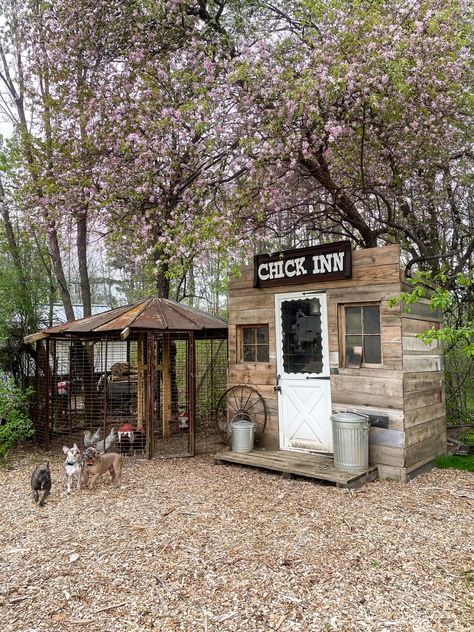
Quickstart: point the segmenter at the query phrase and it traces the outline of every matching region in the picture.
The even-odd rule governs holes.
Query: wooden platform
[[[327,456],[288,451],[255,450],[249,453],[238,453],[229,451],[216,454],[213,461],[217,464],[224,464],[228,463],[249,466],[279,472],[287,476],[300,476],[334,484],[338,487],[354,488],[374,480],[378,477],[377,467],[370,467],[365,471],[357,473],[336,469],[333,458]]]

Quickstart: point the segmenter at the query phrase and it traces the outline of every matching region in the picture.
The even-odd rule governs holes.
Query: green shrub
[[[460,438],[461,442],[469,446],[474,446],[474,427],[464,433]]]
[[[31,436],[34,432],[32,423],[28,415],[28,399],[31,393],[30,389],[26,390],[22,390],[15,385],[13,378],[12,378],[0,370],[0,462],[5,461],[9,451],[15,444]]]

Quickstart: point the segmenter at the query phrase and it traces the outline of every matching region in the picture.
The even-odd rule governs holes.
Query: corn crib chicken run
[[[85,447],[97,446],[105,451],[113,438],[116,450],[125,455],[142,453],[148,458],[169,458],[216,452],[220,443],[213,420],[216,403],[227,386],[228,330],[226,320],[170,300],[153,297],[135,304],[123,306],[82,319],[54,326],[25,337],[25,343],[34,344],[37,361],[35,369],[35,409],[34,422],[37,442],[48,450],[65,441],[82,445],[85,435]],[[96,433],[98,427],[103,434]]]

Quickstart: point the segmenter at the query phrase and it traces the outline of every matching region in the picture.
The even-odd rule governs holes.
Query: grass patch
[[[435,466],[442,469],[453,469],[474,472],[474,455],[465,456],[445,455],[441,455],[435,458]]]
[[[465,444],[470,446],[474,446],[474,428],[472,428],[460,437],[460,440]]]

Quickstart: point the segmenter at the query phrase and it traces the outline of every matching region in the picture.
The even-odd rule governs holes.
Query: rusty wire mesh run
[[[219,438],[213,418],[213,411],[226,387],[227,343],[225,339],[204,338],[196,339],[189,333],[167,333],[145,332],[130,335],[125,341],[118,336],[95,337],[59,336],[40,341],[37,345],[34,418],[37,443],[48,448],[59,451],[63,444],[70,446],[75,442],[81,449],[90,444],[96,444],[103,449],[119,451],[126,455],[145,456],[183,456],[216,451],[219,447]]]

